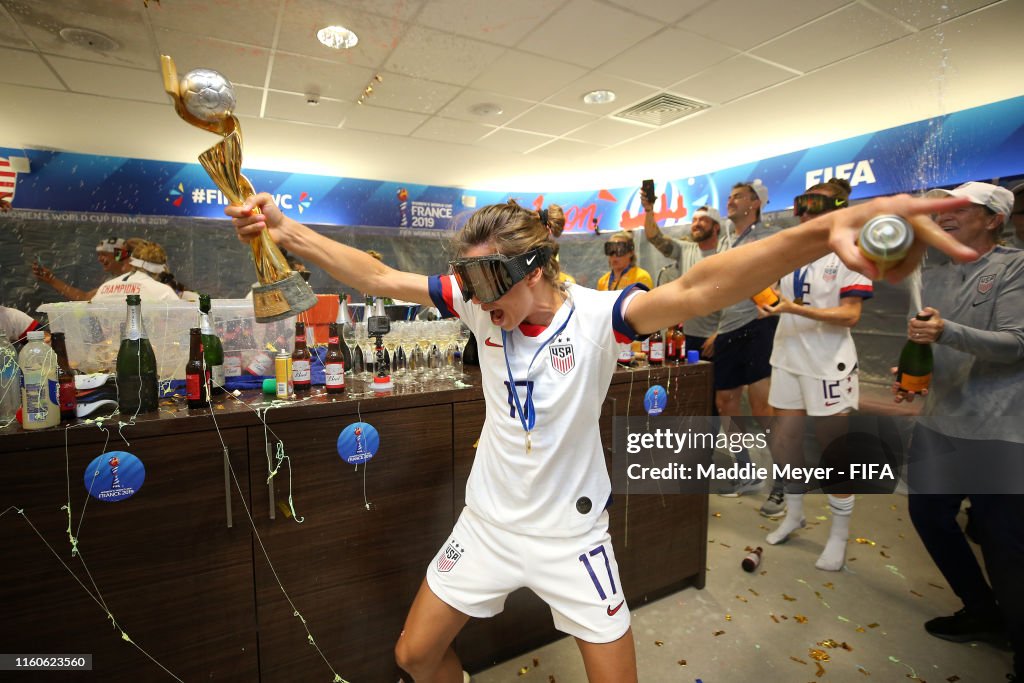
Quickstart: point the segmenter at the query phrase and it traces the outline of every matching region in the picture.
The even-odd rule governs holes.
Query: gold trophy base
[[[319,302],[309,285],[298,272],[292,271],[283,280],[265,285],[253,285],[252,289],[255,320],[260,323],[268,323],[294,316],[311,308]]]

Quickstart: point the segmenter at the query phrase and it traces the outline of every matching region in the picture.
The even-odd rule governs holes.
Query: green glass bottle
[[[224,351],[220,338],[216,335],[209,317],[211,306],[210,296],[202,293],[199,298],[200,310],[200,325],[205,362],[210,374],[213,394],[223,393],[225,380]]]
[[[127,315],[124,334],[118,353],[116,365],[116,376],[118,391],[118,407],[122,416],[130,416],[135,414],[156,411],[158,405],[157,365],[152,346],[145,332],[141,311],[141,297],[137,295],[127,295]]]
[[[900,390],[919,394],[929,386],[933,368],[933,356],[930,343],[920,343],[908,338],[901,352],[897,372],[897,380]],[[922,321],[929,320],[931,316],[918,314],[915,318]]]

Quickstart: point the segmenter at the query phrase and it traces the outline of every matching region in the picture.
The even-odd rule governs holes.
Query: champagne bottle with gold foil
[[[158,407],[158,392],[157,363],[152,346],[146,334],[141,313],[141,297],[137,295],[127,295],[127,315],[124,335],[118,353],[116,364],[116,374],[118,393],[118,404],[121,415],[129,417],[137,413],[156,411]]]
[[[897,371],[897,380],[900,390],[907,392],[920,393],[929,387],[931,377],[933,369],[933,355],[930,343],[915,341],[909,338],[901,351]],[[919,314],[915,317],[922,321],[930,320],[931,316]]]

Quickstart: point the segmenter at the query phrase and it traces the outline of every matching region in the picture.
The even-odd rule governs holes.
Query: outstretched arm
[[[626,319],[637,333],[647,334],[696,316],[704,315],[742,300],[770,285],[796,268],[834,251],[848,267],[873,278],[879,275],[877,267],[860,253],[855,243],[860,229],[872,216],[895,213],[907,218],[915,228],[915,241],[905,260],[887,272],[887,280],[896,281],[907,276],[921,259],[927,246],[931,245],[961,261],[973,261],[978,255],[946,233],[926,216],[965,205],[966,201],[953,198],[933,199],[915,199],[905,195],[875,199],[867,203],[828,213],[800,226],[785,230],[758,242],[741,246],[702,260],[681,277],[634,299],[626,310]]]
[[[428,293],[428,280],[426,276],[397,270],[389,267],[362,251],[339,243],[285,216],[267,193],[261,193],[247,199],[243,204],[226,208],[225,213],[232,218],[239,239],[247,243],[256,237],[261,230],[268,229],[274,242],[297,256],[306,263],[315,263],[340,282],[365,293],[413,302],[428,306],[434,305]],[[253,213],[258,208],[261,213]]]

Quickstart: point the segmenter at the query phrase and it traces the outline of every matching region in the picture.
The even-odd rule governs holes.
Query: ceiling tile
[[[263,89],[250,87],[242,85],[236,85],[235,90],[236,102],[235,115],[245,117],[259,117],[262,104],[263,94]]]
[[[503,48],[420,27],[412,27],[388,59],[386,65],[387,70],[410,76],[459,85],[468,85],[504,52]]]
[[[56,16],[65,16],[68,11],[85,13],[119,21],[136,22],[142,22],[142,15],[145,10],[144,4],[130,0],[46,0],[44,8],[34,8],[48,12]],[[0,0],[0,4],[7,6],[12,13],[28,4],[25,0]],[[40,6],[44,3],[34,3]]]
[[[13,6],[19,11],[11,13],[27,36],[41,52],[88,61],[127,66],[137,66],[156,70],[159,66],[153,50],[149,32],[141,29],[141,20],[130,21],[69,10],[54,12],[50,5],[43,3],[6,2],[5,6],[10,11]],[[117,43],[119,48],[106,53],[101,53],[87,47],[80,47],[61,38],[59,31],[68,26],[102,33]]]
[[[641,3],[634,0],[610,0],[611,3],[617,5],[635,13],[660,21],[671,23],[677,22],[690,14],[703,5],[707,3],[707,0],[645,0]]]
[[[588,115],[576,111],[543,105],[538,105],[508,123],[505,127],[531,132],[561,136],[596,119],[596,115]]]
[[[576,140],[605,146],[616,145],[641,135],[647,134],[652,130],[650,127],[609,118],[603,118],[572,132],[571,137]]]
[[[930,0],[872,0],[872,5],[878,9],[891,15],[918,28],[925,28],[961,15],[978,8],[993,4],[992,0],[946,0],[940,3]]]
[[[539,54],[551,54],[553,50],[564,60],[592,68],[601,64],[611,57],[643,40],[661,28],[662,24],[636,15],[634,12],[589,0],[572,0],[528,35],[517,47],[521,49]]]
[[[337,127],[345,118],[347,114],[355,105],[345,102],[323,99],[315,106],[307,105],[305,96],[288,93],[270,91],[268,95],[264,117],[269,118],[325,126]]]
[[[54,89],[65,90],[65,87],[50,68],[39,55],[32,52],[0,48],[0,63],[4,64],[0,72],[0,82],[12,84],[25,85]]]
[[[270,54],[269,50],[256,46],[248,46],[165,29],[156,29],[155,34],[160,53],[172,56],[180,77],[194,68],[209,68],[220,72],[234,84],[242,84],[260,87],[264,85]]]
[[[815,21],[751,51],[755,55],[800,71],[806,72],[873,48],[911,33],[903,25],[861,5],[854,4],[819,20]]]
[[[0,45],[12,47],[31,47],[29,42],[21,31],[16,22],[9,18],[5,12],[0,11]]]
[[[600,151],[604,147],[588,143],[572,140],[560,139],[552,141],[548,144],[530,151],[530,155],[539,155],[552,157],[564,160],[578,159],[586,155]]]
[[[736,50],[720,43],[681,29],[669,28],[629,49],[601,66],[600,71],[664,88],[684,78],[698,73],[706,68],[723,61],[737,54]]]
[[[810,2],[803,0],[786,0],[774,2],[751,2],[747,0],[719,0],[710,2],[681,21],[677,26],[743,50],[753,47],[804,24],[846,4],[850,0],[817,0]]]
[[[425,115],[387,109],[370,105],[352,105],[342,127],[349,130],[356,130],[403,135],[408,135],[416,129],[427,119]]]
[[[408,25],[400,19],[381,16],[353,8],[351,4],[324,0],[290,0],[282,17],[277,46],[278,50],[311,56],[374,69],[381,68],[385,60],[408,29]],[[330,25],[342,25],[356,33],[360,41],[354,48],[338,50],[322,45],[316,37],[318,30]]]
[[[445,117],[498,126],[503,125],[513,118],[521,114],[535,103],[477,90],[464,90],[443,108],[438,112]],[[470,111],[474,106],[486,103],[496,104],[503,112],[497,115],[481,116]]]
[[[274,35],[273,29],[277,22],[278,2],[247,2],[243,5],[236,1],[176,0],[159,3],[151,1],[146,12],[154,27],[170,28],[196,36],[206,36],[258,46],[271,47]]]
[[[552,59],[515,50],[509,50],[502,55],[472,82],[472,86],[479,89],[501,92],[511,96],[538,101],[546,98],[585,74],[586,70],[581,67]]]
[[[435,113],[454,98],[461,91],[459,87],[420,79],[416,79],[396,74],[384,73],[382,82],[374,83],[374,91],[371,97],[371,103],[376,106],[421,113]]]
[[[550,137],[524,132],[501,129],[477,142],[478,146],[509,152],[523,153],[553,139]]]
[[[47,60],[72,91],[100,96],[110,94],[120,98],[159,103],[169,102],[169,98],[163,89],[163,82],[158,72],[101,64],[90,63],[61,57],[48,56]]]
[[[485,135],[493,131],[494,127],[472,122],[438,117],[432,117],[412,133],[412,137],[444,142],[466,144],[472,144]]]
[[[598,72],[591,72],[568,86],[554,96],[547,99],[545,103],[571,108],[588,113],[601,115],[619,111],[656,93],[658,89],[650,86],[634,82],[615,76]],[[588,105],[582,101],[583,94],[598,89],[613,90],[616,94],[616,99],[608,104]]]
[[[744,55],[740,55],[673,86],[672,90],[681,95],[711,104],[720,104],[795,77],[794,73]]]
[[[374,76],[374,71],[366,68],[294,55],[277,54],[274,59],[270,82],[270,88],[304,94],[312,92],[319,92],[321,96],[354,102]]]
[[[507,46],[515,45],[528,33],[545,20],[552,11],[553,3],[549,0],[516,0],[512,3],[505,0],[476,0],[469,2],[462,0],[431,0],[416,18],[417,23],[436,29]]]

